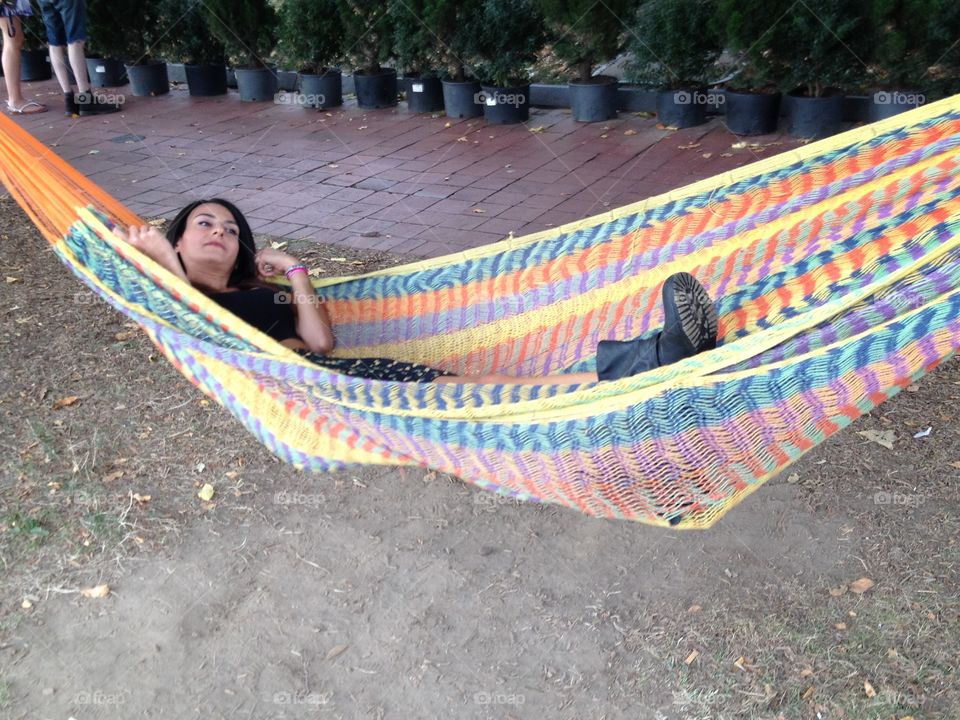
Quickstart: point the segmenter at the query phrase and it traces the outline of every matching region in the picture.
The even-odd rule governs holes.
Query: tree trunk
[[[580,82],[585,83],[589,82],[590,78],[591,78],[592,62],[590,58],[585,58],[579,62],[579,78]]]

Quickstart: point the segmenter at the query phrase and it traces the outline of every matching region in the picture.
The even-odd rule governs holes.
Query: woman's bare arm
[[[186,282],[190,282],[185,273],[175,249],[167,239],[157,228],[150,226],[130,226],[125,233],[117,227],[113,228],[116,235]]]

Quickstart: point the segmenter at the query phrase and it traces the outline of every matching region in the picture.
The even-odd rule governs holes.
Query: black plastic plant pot
[[[185,68],[189,92],[191,96],[201,97],[223,95],[227,93],[225,66],[221,64],[213,65],[186,65]]]
[[[710,98],[705,87],[687,89],[669,90],[658,92],[656,103],[658,120],[660,124],[671,127],[682,128],[697,126],[705,123],[707,119],[707,109]]]
[[[844,95],[838,91],[830,91],[821,97],[806,97],[799,89],[786,94],[785,101],[787,128],[788,134],[794,137],[813,139],[822,139],[838,133],[842,127]]]
[[[723,94],[726,117],[725,121],[728,129],[736,135],[747,136],[767,134],[775,132],[778,124],[782,94],[778,92],[772,93],[738,91],[727,89]]]
[[[616,78],[608,76],[594,76],[587,82],[573,81],[569,82],[569,101],[574,120],[580,122],[596,122],[608,120],[616,117],[619,103],[618,82]]]
[[[291,71],[281,70],[276,72],[278,85],[278,89],[287,92],[293,92],[297,89],[298,73],[295,71]]]
[[[492,124],[517,124],[529,120],[529,84],[510,87],[499,87],[482,85],[479,101],[483,103],[483,112],[485,120]]]
[[[127,77],[125,67],[122,62],[109,58],[87,57],[86,62],[91,86],[98,88],[118,87],[127,83]]]
[[[279,89],[279,85],[276,71],[266,68],[260,68],[248,69],[238,68],[235,70],[240,100],[246,102],[259,102],[274,101]]]
[[[48,60],[48,50],[21,50],[21,81],[36,81],[49,80],[52,76],[51,67]]]
[[[342,93],[342,72],[338,69],[329,69],[323,75],[305,74],[300,74],[300,97],[305,107],[324,108],[338,107],[343,104]]]
[[[167,62],[167,73],[169,81],[175,83],[187,83],[187,79],[185,67],[184,63],[171,63]]]
[[[894,90],[886,91],[882,90],[871,93],[868,108],[868,122],[876,122],[924,105],[927,97],[922,93],[914,90]]]
[[[434,112],[444,109],[444,93],[443,84],[439,78],[431,76],[416,76],[406,78],[408,84],[407,91],[408,110],[419,113]]]
[[[130,82],[133,95],[144,97],[163,95],[169,93],[169,82],[166,62],[152,61],[147,64],[126,66],[126,71]]]
[[[459,82],[445,79],[442,83],[444,109],[447,116],[454,118],[472,118],[481,116],[484,112],[484,106],[479,100],[481,89],[480,82],[471,80]]]
[[[354,79],[358,107],[370,109],[392,107],[398,105],[398,84],[397,73],[395,69],[383,69],[378,73],[355,72]]]

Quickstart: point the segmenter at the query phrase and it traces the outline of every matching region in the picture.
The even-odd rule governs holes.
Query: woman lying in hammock
[[[674,362],[716,346],[717,315],[712,302],[699,282],[687,273],[672,274],[664,283],[665,328],[655,336],[624,341],[600,340],[597,351],[597,372],[570,373],[536,377],[520,377],[501,375],[455,376],[425,365],[378,358],[327,358],[336,342],[327,308],[310,283],[307,268],[290,255],[268,246],[256,251],[252,232],[243,214],[231,203],[221,199],[195,201],[181,210],[171,224],[165,236],[153,226],[128,228],[126,234],[116,231],[119,236],[232,313],[317,364],[348,375],[391,381],[453,383],[582,384],[621,378]],[[277,303],[277,289],[265,283],[267,277],[283,273],[292,284],[289,304]]]

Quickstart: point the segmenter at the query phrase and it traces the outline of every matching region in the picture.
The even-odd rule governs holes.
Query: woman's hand
[[[162,266],[182,279],[187,280],[176,251],[165,235],[154,226],[129,226],[125,233],[117,227],[113,228],[115,234]]]
[[[265,247],[257,252],[255,259],[258,273],[261,279],[264,279],[271,276],[284,274],[290,268],[300,263],[293,256],[271,247]]]

